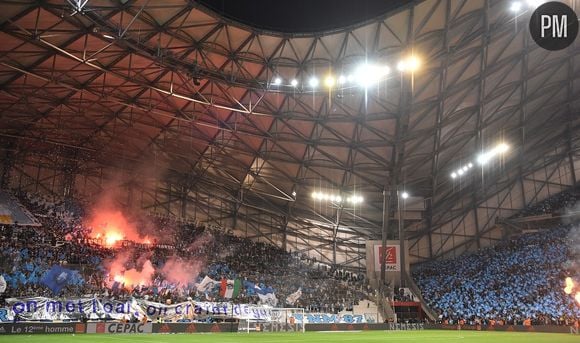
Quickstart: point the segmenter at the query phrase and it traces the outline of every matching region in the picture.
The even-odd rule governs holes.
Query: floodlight
[[[468,165],[468,168],[472,168],[473,166],[472,162],[471,164],[470,162]]]
[[[403,192],[401,195],[401,196],[403,199],[407,199],[409,196],[410,195],[406,192]]]
[[[516,13],[520,11],[522,8],[522,3],[518,1],[516,1],[511,4],[510,9],[511,11]]]
[[[464,173],[462,169],[459,169],[457,173],[459,174],[457,175],[461,175],[460,176],[464,174],[462,173]]]
[[[377,76],[373,69],[373,67],[367,64],[363,64],[356,69],[355,78],[358,84],[359,83],[362,87],[367,87],[371,85],[375,82],[377,81],[376,78]]]
[[[280,77],[276,77],[273,82],[274,85],[280,85],[282,83],[282,79]]]
[[[397,69],[402,72],[406,70],[407,68],[407,64],[405,60],[401,60],[397,65]]]
[[[338,79],[338,83],[341,84],[342,84],[346,83],[346,77],[344,75],[340,75]]]
[[[456,178],[457,176],[458,175],[454,172],[452,172],[451,175],[452,178]]]
[[[488,163],[491,158],[492,157],[490,153],[482,153],[477,157],[477,161],[480,165],[484,165]]]
[[[507,152],[509,150],[509,146],[508,145],[504,143],[500,143],[496,148],[496,151],[501,154]]]
[[[334,77],[331,75],[330,75],[326,77],[324,83],[325,81],[325,85],[330,88],[334,86],[336,81]]]
[[[296,87],[298,85],[298,81],[296,79],[292,79],[290,84],[294,87]]]
[[[397,69],[402,72],[414,72],[418,70],[421,64],[419,59],[415,56],[411,56],[409,57],[401,60],[397,65]]]
[[[355,74],[353,78],[363,87],[368,87],[380,81],[384,77],[390,73],[390,68],[387,66],[379,66],[365,63],[359,66],[356,70]]]
[[[316,77],[312,77],[309,81],[309,85],[313,88],[317,87],[319,82],[319,81]]]
[[[411,72],[417,71],[420,65],[420,62],[418,58],[414,56],[412,56],[408,58],[407,62],[408,70]]]

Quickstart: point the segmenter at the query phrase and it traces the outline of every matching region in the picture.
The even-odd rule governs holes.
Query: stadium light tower
[[[405,264],[406,262],[405,253],[406,249],[405,245],[404,228],[404,213],[406,205],[406,201],[409,197],[409,195],[406,191],[402,191],[400,194],[398,189],[397,192],[397,199],[398,221],[399,242],[400,260],[400,284],[403,288],[407,282],[405,282],[406,276],[406,268]],[[403,203],[401,207],[401,202]]]

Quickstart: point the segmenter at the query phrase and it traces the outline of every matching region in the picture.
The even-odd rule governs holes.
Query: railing
[[[377,305],[379,311],[383,319],[387,321],[396,321],[396,314],[394,310],[390,304],[388,297],[381,293],[379,286],[378,280],[374,279],[370,279],[370,283],[372,287],[375,291],[374,295],[372,296],[373,300]]]
[[[414,295],[418,298],[422,308],[425,313],[429,318],[431,321],[435,321],[437,318],[437,313],[428,306],[422,295],[420,290],[412,278],[409,274],[406,274],[405,276],[407,283],[408,288],[412,291]]]

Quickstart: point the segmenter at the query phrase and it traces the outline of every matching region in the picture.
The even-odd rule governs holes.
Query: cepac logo
[[[530,33],[534,41],[541,47],[547,50],[554,51],[565,49],[573,43],[578,33],[579,24],[577,16],[571,7],[561,2],[551,1],[540,6],[535,10],[530,19],[529,26]]]
[[[380,261],[385,260],[385,264],[396,264],[397,260],[396,247],[385,247],[385,249],[380,249]]]

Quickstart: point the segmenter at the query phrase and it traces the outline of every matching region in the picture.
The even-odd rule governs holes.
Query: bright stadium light
[[[409,196],[410,195],[406,192],[403,192],[401,195],[401,196],[403,199],[407,199]]]
[[[346,77],[344,75],[340,75],[338,79],[338,83],[342,85],[342,84],[346,83]]]
[[[309,81],[309,85],[313,88],[316,88],[318,86],[319,82],[319,81],[316,77],[312,77]]]
[[[331,194],[319,192],[313,192],[311,196],[312,196],[312,198],[316,200],[327,201],[338,203],[342,203],[343,199],[340,195],[336,194]],[[293,196],[295,196],[295,193],[293,193]]]
[[[457,175],[461,175],[460,176],[464,174],[463,170],[461,169],[459,169],[457,173],[459,174]]]
[[[518,1],[516,1],[512,3],[510,7],[510,10],[515,13],[520,12],[522,8],[522,3]]]
[[[477,157],[477,161],[480,165],[484,165],[488,163],[491,158],[492,157],[490,153],[482,153]]]
[[[526,2],[530,8],[531,7],[534,8],[534,9],[540,6],[543,2],[542,0],[527,0]]]
[[[354,78],[358,84],[365,88],[374,85],[390,73],[390,68],[387,66],[379,66],[365,63],[361,65],[356,69]]]
[[[457,176],[457,173],[456,172],[452,172],[451,175],[451,176],[454,180]]]
[[[345,200],[348,202],[352,204],[356,204],[361,203],[363,202],[363,198],[362,196],[352,195],[354,196],[350,196]]]
[[[508,145],[504,143],[500,143],[495,149],[499,154],[502,154],[508,151],[509,150],[509,146]]]
[[[468,168],[472,168],[473,166],[474,165],[470,162],[468,165]]]
[[[410,57],[402,59],[397,65],[397,69],[402,72],[414,72],[418,70],[420,66],[420,61],[417,57],[413,56],[410,56]]]
[[[274,85],[280,85],[282,83],[282,79],[280,77],[276,77],[273,82]]]
[[[291,84],[292,87],[296,87],[298,85],[298,81],[296,79],[292,79],[290,84]]]
[[[328,88],[332,88],[335,84],[336,80],[335,79],[332,75],[330,75],[326,77],[324,82],[325,84]]]
[[[485,165],[486,164],[495,157],[499,155],[505,154],[509,149],[509,145],[505,143],[500,143],[492,149],[486,152],[481,153],[477,158],[477,162],[481,165]]]

